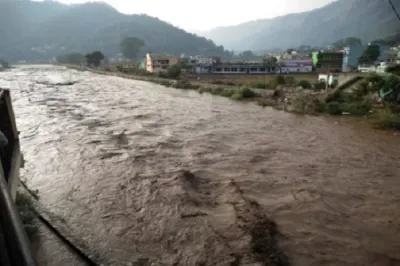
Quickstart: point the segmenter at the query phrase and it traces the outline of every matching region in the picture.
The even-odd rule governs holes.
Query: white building
[[[303,58],[299,59],[289,59],[280,61],[280,66],[278,70],[279,73],[307,73],[312,72],[313,69],[312,58]]]
[[[219,74],[275,74],[277,71],[276,67],[266,67],[261,64],[237,63],[223,63],[221,64],[215,65],[214,69],[214,73]]]
[[[220,59],[217,57],[193,56],[195,57],[189,57],[189,61],[194,67],[194,69],[195,73],[200,74],[212,73],[213,71],[213,66],[218,63],[219,63]]]

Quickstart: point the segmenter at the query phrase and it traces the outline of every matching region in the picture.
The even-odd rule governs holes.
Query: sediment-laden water
[[[58,215],[94,249],[111,259],[115,265],[129,265],[136,262],[158,265],[257,265],[255,257],[249,246],[251,236],[246,227],[261,214],[275,219],[281,233],[278,244],[290,258],[293,265],[376,265],[394,265],[400,258],[400,138],[394,132],[373,131],[362,119],[298,116],[267,108],[191,91],[178,90],[148,83],[48,66],[25,66],[0,74],[0,87],[11,88],[14,106],[26,163],[23,175],[30,187],[39,190],[40,201]],[[43,248],[57,248],[57,245],[44,245]]]

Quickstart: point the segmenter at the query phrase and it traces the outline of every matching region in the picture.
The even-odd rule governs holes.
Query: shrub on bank
[[[322,113],[325,111],[324,104],[315,96],[306,91],[302,90],[298,90],[300,91],[297,91],[292,100],[292,110],[297,113],[306,114],[313,114]]]
[[[341,91],[339,89],[335,89],[330,92],[329,92],[325,101],[328,103],[333,102],[335,102],[339,100],[341,95]]]
[[[256,97],[256,93],[252,90],[246,87],[242,87],[235,89],[231,98],[235,100],[241,100],[243,99]]]
[[[252,87],[260,89],[266,89],[268,87],[266,83],[262,82],[256,82],[258,83],[254,83],[253,82]]]
[[[300,81],[299,81],[297,85],[303,87],[301,88],[307,89],[312,87],[310,82],[306,80],[302,80]]]
[[[277,85],[282,85],[286,84],[286,81],[284,76],[280,75],[279,75],[275,77],[269,82],[269,86],[271,89],[275,89],[279,86]]]
[[[33,203],[30,197],[27,195],[23,193],[18,192],[17,194],[15,203],[20,214],[21,220],[27,233],[29,237],[31,237],[36,233],[38,229],[38,225],[36,216],[33,210]]]
[[[341,103],[339,106],[341,113],[347,113],[352,115],[361,116],[367,115],[370,111],[372,106],[366,103]]]
[[[325,90],[326,88],[326,82],[322,81],[317,82],[314,86],[315,90],[319,91],[321,90]]]
[[[199,85],[193,84],[189,82],[186,80],[180,80],[176,82],[173,87],[176,88],[182,89],[195,90],[199,89],[200,87]]]
[[[382,129],[391,129],[400,130],[400,115],[398,114],[393,113],[389,110],[384,110],[373,114],[370,118],[372,123],[375,128]]]
[[[341,110],[340,109],[340,104],[337,102],[329,102],[325,105],[325,109],[328,114],[334,115],[338,115],[342,114]]]
[[[285,76],[285,82],[286,84],[290,84],[291,85],[296,84],[296,80],[295,78],[291,76],[287,76],[286,78]]]

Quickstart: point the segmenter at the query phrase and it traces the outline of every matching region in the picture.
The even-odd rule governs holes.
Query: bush
[[[298,90],[300,91],[297,91],[293,98],[292,103],[292,107],[294,112],[305,114],[310,114],[323,113],[325,110],[324,105],[319,99],[303,90]]]
[[[198,89],[198,92],[202,94],[203,93],[211,93],[212,89],[213,88],[202,87]]]
[[[168,67],[167,74],[166,72],[168,78],[175,79],[179,79],[179,78],[181,74],[181,69],[179,65],[174,65],[169,68]]]
[[[0,60],[0,67],[5,68],[5,69],[10,68],[10,67],[9,63],[3,60]]]
[[[393,113],[388,110],[386,110],[376,113],[371,116],[371,121],[374,127],[380,129],[394,129],[399,130],[400,128],[400,116],[399,114],[395,114]]]
[[[283,75],[279,75],[276,77],[276,81],[278,85],[282,85],[286,84],[285,77]]]
[[[287,76],[285,79],[285,83],[287,84],[291,84],[292,85],[296,83],[296,82],[295,78],[291,76]]]
[[[267,88],[267,84],[263,82],[259,82],[252,84],[252,87],[260,89],[265,89]]]
[[[321,91],[319,90],[325,90],[326,88],[326,82],[322,81],[317,82],[314,86],[315,90]]]
[[[201,87],[198,85],[192,84],[186,80],[182,80],[178,81],[174,84],[173,85],[174,88],[184,89],[195,90],[199,89]]]
[[[305,89],[311,88],[311,83],[309,81],[305,80],[300,80],[302,81],[299,81],[297,85],[300,86]]]
[[[36,216],[33,210],[33,203],[30,197],[24,193],[20,193],[18,192],[17,194],[15,203],[20,214],[21,220],[27,233],[29,237],[31,237],[36,233],[38,229],[38,225]]]
[[[391,73],[398,75],[400,75],[400,64],[395,65],[391,66],[390,66],[386,68],[386,72]]]
[[[172,82],[166,80],[162,80],[157,83],[163,86],[170,87],[173,85]]]
[[[230,97],[235,100],[239,100],[247,98],[252,98],[258,95],[252,90],[246,87],[242,87],[234,90],[233,95]]]
[[[228,89],[224,89],[221,93],[220,95],[224,97],[232,97],[234,93],[234,90]]]
[[[339,110],[340,108],[341,113],[348,113],[352,115],[363,116],[368,114],[371,109],[371,107],[369,104],[365,103],[343,103],[339,105]]]
[[[337,101],[339,100],[341,95],[341,91],[338,89],[334,89],[334,90],[328,93],[326,100],[327,103]]]
[[[326,112],[329,114],[334,115],[338,115],[342,114],[342,112],[340,108],[340,106],[338,102],[328,102],[325,107]]]

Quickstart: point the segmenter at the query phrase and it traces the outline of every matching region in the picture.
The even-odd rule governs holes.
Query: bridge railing
[[[21,221],[20,216],[14,201],[16,196],[16,191],[19,180],[19,169],[21,165],[22,156],[21,154],[18,135],[9,90],[0,90],[0,130],[7,139],[6,145],[0,146],[0,237],[0,265],[36,266],[36,264],[31,249],[31,245],[23,225]]]

